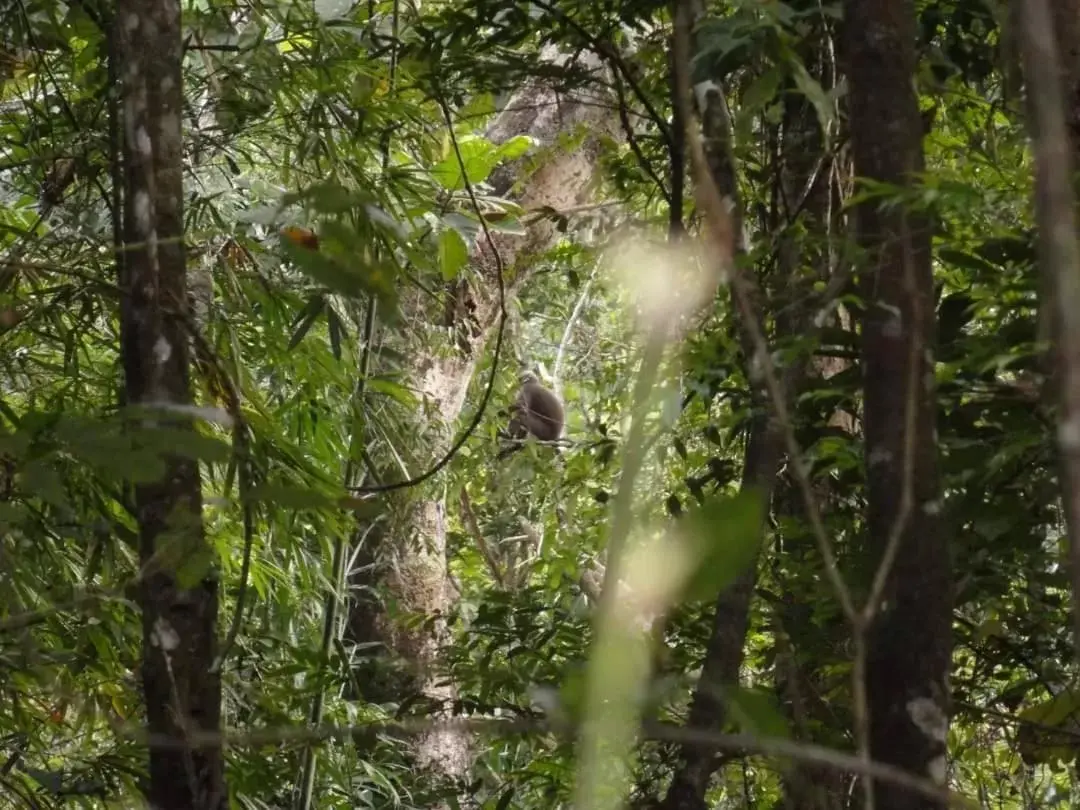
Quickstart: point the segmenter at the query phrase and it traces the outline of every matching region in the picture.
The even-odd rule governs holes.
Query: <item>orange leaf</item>
[[[312,250],[318,250],[319,246],[319,240],[317,234],[312,230],[298,226],[288,226],[281,229],[281,236],[299,246]]]

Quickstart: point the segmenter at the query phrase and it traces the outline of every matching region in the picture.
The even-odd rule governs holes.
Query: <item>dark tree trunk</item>
[[[711,634],[698,683],[692,696],[687,726],[694,729],[722,730],[728,713],[721,694],[723,687],[737,684],[749,622],[750,605],[757,579],[756,560],[717,599]],[[740,487],[754,490],[764,499],[767,514],[775,486],[777,470],[784,453],[784,434],[762,380],[750,372],[751,360],[756,354],[751,323],[741,316],[736,323],[747,379],[753,381],[750,400],[756,415],[750,422]],[[738,196],[737,169],[732,159],[730,123],[719,79],[698,103],[702,135],[711,178],[721,195],[732,202],[732,229],[740,241],[743,229],[741,201]],[[662,803],[665,810],[705,810],[705,796],[718,761],[713,751],[687,744],[679,751],[680,761]],[[782,394],[789,402],[804,380],[806,365],[805,357],[780,370]],[[695,26],[705,13],[697,0],[675,0],[676,26]],[[752,296],[750,317],[762,328],[767,300],[754,277],[746,278]],[[803,296],[803,306],[792,306],[789,319],[783,326],[797,335],[808,323],[810,297]],[[744,245],[736,243],[736,251],[744,254]],[[795,280],[784,277],[782,287]]]
[[[1050,5],[1058,49],[1060,73],[1065,97],[1065,116],[1075,167],[1080,156],[1080,0],[1051,0]],[[1017,4],[1019,12],[1023,12],[1022,4]]]
[[[1064,98],[1064,114],[1074,166],[1080,166],[1080,0],[1050,0],[1050,9],[1053,20],[1058,56],[1058,73]],[[1052,272],[1040,272],[1039,338],[1048,344],[1043,367],[1046,383],[1043,395],[1044,403],[1055,404],[1061,390],[1057,378],[1062,363],[1059,318],[1054,308],[1057,297],[1057,282]],[[1010,9],[1010,39],[1017,42],[1022,39],[1026,18],[1026,2],[1014,0]],[[1027,109],[1029,118],[1033,117],[1030,77],[1025,76]]]
[[[872,561],[880,565],[893,534],[899,531],[899,549],[890,567],[879,609],[868,634],[867,685],[870,716],[870,745],[872,757],[943,784],[951,651],[952,583],[948,545],[939,516],[941,505],[934,428],[933,346],[934,308],[929,229],[924,218],[896,206],[882,207],[878,200],[867,200],[856,209],[858,238],[866,253],[863,275],[864,424],[868,502],[868,547]],[[845,13],[847,70],[855,172],[858,176],[901,186],[912,184],[914,174],[923,171],[922,124],[913,84],[915,61],[915,9],[911,0],[846,0]],[[896,810],[935,806],[934,801],[877,781],[874,792],[877,810]]]
[[[1044,75],[1039,81],[1034,75],[1039,69],[1039,44],[1033,41],[1031,9],[1028,4],[1016,0],[1012,6],[1012,22],[1022,46],[1028,115],[1036,156],[1036,212],[1039,229],[1040,269],[1039,322],[1041,339],[1048,343],[1043,366],[1046,382],[1043,394],[1044,403],[1056,408],[1058,425],[1074,419],[1076,396],[1069,381],[1076,378],[1071,370],[1077,361],[1068,348],[1067,325],[1062,318],[1059,277],[1069,262],[1067,249],[1062,253],[1063,243],[1053,237],[1055,220],[1068,214],[1055,206],[1055,197],[1066,190],[1055,188],[1055,173],[1063,171],[1072,175],[1073,200],[1078,189],[1075,172],[1080,163],[1080,0],[1048,0],[1057,54],[1057,77],[1060,82],[1059,93],[1047,85],[1054,79]],[[1053,443],[1057,452],[1062,505],[1068,530],[1070,553],[1070,574],[1072,583],[1074,647],[1080,652],[1080,545],[1076,536],[1080,525],[1080,461],[1059,442]],[[1068,156],[1055,155],[1054,133],[1042,131],[1048,122],[1040,113],[1040,106],[1058,106],[1063,105],[1064,126],[1068,141]],[[1057,202],[1076,207],[1059,198]],[[1076,228],[1066,220],[1063,226]]]
[[[190,422],[167,407],[190,405],[183,213],[181,120],[182,104],[180,6],[177,0],[119,0],[115,13],[115,54],[122,95],[124,183],[123,236],[126,250],[120,282],[122,350],[127,405],[135,407],[156,407],[152,417],[140,416],[138,427],[168,426],[191,430]],[[162,480],[135,487],[142,564],[141,597],[144,633],[142,670],[150,744],[148,800],[154,810],[210,810],[227,807],[221,747],[184,746],[186,731],[219,733],[221,694],[219,677],[211,672],[216,642],[218,587],[202,522],[199,469],[193,460],[170,456]],[[195,565],[195,582],[189,589],[179,582],[180,567]]]
[[[812,284],[831,279],[833,250],[829,249],[841,227],[840,182],[849,172],[844,160],[830,151],[814,105],[792,85],[785,97],[783,118],[778,127],[777,220],[785,230],[780,236],[777,261],[781,285],[776,291],[777,329],[782,336],[796,336],[806,328],[798,302],[813,298]],[[850,629],[839,610],[826,622],[800,594],[809,592],[825,567],[810,530],[783,533],[778,578],[782,600],[772,608],[785,633],[777,633],[777,691],[787,710],[798,739],[817,744],[843,747],[848,728],[836,706],[821,698],[835,689],[835,661],[844,659],[843,646],[850,637]],[[852,776],[838,770],[795,761],[786,766],[783,778],[783,807],[787,810],[831,810],[845,806]],[[837,69],[827,44],[830,33],[823,21],[803,39],[798,52],[807,70],[827,92],[835,87]],[[780,524],[785,516],[794,517],[798,525],[809,527],[810,519],[796,479],[789,469],[780,479],[772,508]],[[831,385],[824,380],[845,370],[851,361],[816,355],[810,363],[807,385]],[[827,515],[838,498],[833,478],[824,475],[814,480],[814,496],[821,511]],[[843,411],[833,411],[827,423],[846,428]],[[829,326],[845,328],[845,317],[832,316]],[[817,429],[817,419],[805,428],[809,433]],[[810,4],[797,5],[806,12]]]
[[[698,684],[693,692],[687,724],[690,728],[719,731],[726,721],[727,708],[722,699],[721,688],[737,684],[749,622],[749,606],[757,578],[756,562],[718,596],[713,621],[712,631]],[[680,752],[681,762],[673,777],[663,803],[664,810],[706,810],[705,796],[711,777],[717,767],[715,752],[699,746],[685,745]],[[768,501],[781,454],[781,436],[770,419],[762,417],[751,427],[741,483],[742,488],[754,488]]]

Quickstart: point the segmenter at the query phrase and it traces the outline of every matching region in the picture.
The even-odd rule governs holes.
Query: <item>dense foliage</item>
[[[572,802],[577,751],[564,726],[579,718],[599,588],[631,422],[646,432],[632,515],[643,536],[685,521],[708,538],[705,580],[695,579],[652,638],[653,675],[641,715],[667,729],[686,722],[691,694],[711,643],[716,593],[729,586],[758,543],[750,506],[737,497],[754,422],[763,414],[733,299],[724,289],[669,351],[647,399],[635,398],[641,339],[603,256],[636,234],[697,233],[704,219],[672,94],[672,15],[668,3],[482,0],[408,7],[398,2],[183,2],[184,211],[197,428],[131,426],[124,407],[116,237],[123,129],[110,54],[113,6],[104,0],[12,0],[0,19],[0,676],[0,807],[135,807],[146,777],[139,595],[140,548],[131,487],[161,477],[164,451],[200,461],[208,548],[175,560],[182,583],[219,571],[226,770],[232,807],[278,808],[297,802],[313,700],[338,733],[318,745],[315,807],[542,807]],[[853,284],[842,287],[825,326],[795,312],[859,262],[850,209],[868,196],[927,216],[932,224],[936,314],[937,444],[955,593],[948,787],[991,807],[1075,803],[1076,679],[1052,407],[1043,399],[1032,163],[1016,56],[1001,2],[917,2],[917,82],[927,169],[910,189],[854,181],[839,35],[843,3],[711,2],[695,38],[693,80],[724,87],[743,244],[737,261],[757,279],[774,362],[809,356],[813,371],[788,405],[803,460],[789,458],[775,477],[737,686],[724,683],[727,729],[853,750],[852,639],[803,502],[794,465],[804,463],[840,573],[859,602],[871,591],[858,322],[866,304]],[[367,692],[379,656],[352,633],[349,607],[324,637],[327,596],[349,591],[348,605],[364,605],[364,539],[414,519],[410,489],[365,498],[355,487],[408,480],[432,468],[429,449],[466,434],[444,469],[418,487],[442,504],[452,603],[443,675],[455,684],[454,712],[479,721],[468,777],[450,790],[411,767],[406,737],[393,721],[435,716],[399,687]],[[565,212],[517,204],[532,171],[581,146],[588,133],[570,130],[543,147],[524,134],[496,144],[487,129],[516,88],[536,81],[586,91],[616,110],[617,134],[600,136],[592,203]],[[539,220],[556,223],[556,239],[521,266],[505,268],[505,309],[471,366],[464,406],[446,429],[416,380],[416,353],[453,354],[465,318],[440,319],[486,278],[472,268],[485,234],[522,235]],[[531,445],[502,462],[495,459],[520,364],[556,380],[569,412],[564,448]],[[730,745],[714,763],[711,804],[777,806],[797,793],[789,762]],[[619,778],[636,806],[660,801],[677,761],[677,739],[647,728],[635,764]],[[820,780],[843,806],[859,802],[849,775]],[[566,54],[594,53],[605,69],[550,57],[553,44]]]

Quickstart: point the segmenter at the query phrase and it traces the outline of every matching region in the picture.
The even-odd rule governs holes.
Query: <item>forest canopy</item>
[[[687,0],[584,3],[572,0],[221,2],[217,0],[7,0],[0,26],[0,808],[599,810],[1022,808],[1080,803],[1076,768],[1080,741],[1080,272],[1075,173],[1080,164],[1080,0]]]

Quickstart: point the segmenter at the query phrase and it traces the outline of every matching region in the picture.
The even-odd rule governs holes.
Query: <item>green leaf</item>
[[[22,523],[27,520],[29,514],[26,508],[23,504],[0,501],[0,528],[9,529]]]
[[[125,435],[115,433],[113,426],[86,422],[78,432],[65,430],[68,450],[73,456],[94,467],[103,473],[135,483],[148,483],[159,480],[164,476],[167,469],[160,450],[141,446],[143,440],[151,434],[151,429],[136,429]]]
[[[460,234],[452,228],[441,230],[438,240],[438,253],[440,269],[444,280],[451,281],[456,278],[468,260],[468,249]]]
[[[778,703],[773,695],[758,689],[745,688],[736,685],[726,687],[724,691],[728,704],[730,716],[740,730],[745,733],[774,738],[787,738],[791,735],[788,723]]]
[[[312,488],[290,485],[267,483],[253,488],[250,497],[251,501],[272,503],[279,508],[288,510],[293,509],[323,509],[330,508],[335,504],[335,500],[323,492]]]
[[[360,297],[364,293],[366,285],[361,275],[347,268],[318,252],[294,245],[287,241],[282,241],[282,248],[290,260],[304,273],[331,290],[352,298]]]
[[[214,551],[207,544],[190,550],[185,556],[176,569],[176,577],[179,586],[184,589],[191,589],[196,587],[209,573],[216,558]]]
[[[469,120],[475,118],[479,118],[494,114],[497,110],[494,97],[491,93],[483,92],[485,93],[478,93],[468,100],[458,112],[459,120]]]
[[[784,72],[780,66],[776,65],[755,79],[742,94],[741,101],[740,115],[755,115],[764,107],[775,99],[784,77]]]
[[[228,461],[233,453],[229,443],[218,437],[196,430],[184,428],[160,427],[151,429],[144,429],[135,434],[145,450],[154,452],[163,457],[170,454],[184,458],[210,463],[222,463]]]
[[[321,294],[314,294],[306,303],[293,322],[295,328],[287,346],[287,351],[291,351],[301,342],[324,309],[325,305],[325,296]]]
[[[316,212],[324,214],[341,214],[359,209],[371,199],[370,195],[357,190],[347,188],[339,183],[332,181],[327,181],[310,186],[300,193],[293,195],[286,195],[283,201],[286,205],[290,204],[294,201],[308,201]]]
[[[21,471],[20,476],[21,489],[31,496],[39,498],[53,506],[64,507],[68,506],[68,498],[60,475],[51,459],[43,458],[33,460],[27,463]]]
[[[793,75],[797,88],[812,104],[817,115],[823,133],[828,133],[833,116],[832,106],[828,95],[817,80],[813,78],[801,63],[795,62]]]
[[[529,149],[533,146],[534,140],[530,137],[526,135],[519,135],[511,138],[499,146],[495,152],[495,156],[499,162],[513,160],[525,155]]]
[[[417,406],[418,400],[415,394],[406,387],[387,378],[374,376],[367,379],[367,387],[370,392],[376,392],[388,396],[397,402],[412,409]]]
[[[488,141],[477,136],[458,137],[456,152],[451,143],[446,157],[432,168],[432,175],[444,187],[449,190],[459,190],[465,187],[461,169],[463,164],[470,184],[476,184],[485,181],[499,161],[498,150]]]
[[[1080,693],[1074,688],[1066,688],[1048,700],[1038,703],[1019,712],[1017,718],[1021,723],[1017,747],[1023,759],[1029,763],[1040,763],[1055,764],[1072,761],[1076,758],[1076,749],[1071,738],[1075,733],[1077,715],[1080,710]]]
[[[763,519],[763,506],[760,494],[753,490],[744,490],[736,495],[707,501],[705,505],[688,512],[680,525],[685,534],[688,546],[697,562],[682,597],[687,601],[712,599],[747,569],[757,557],[761,543]]]
[[[508,216],[495,222],[488,222],[488,230],[493,233],[501,233],[509,235],[522,236],[527,235],[527,229],[518,217]]]
[[[978,272],[993,273],[998,272],[997,267],[982,257],[960,250],[949,248],[943,248],[938,251],[939,257],[950,264]]]

